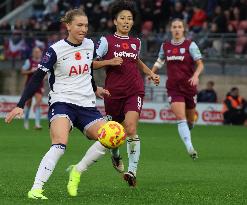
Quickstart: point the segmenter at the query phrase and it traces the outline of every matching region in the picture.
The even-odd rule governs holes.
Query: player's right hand
[[[111,59],[110,60],[110,65],[113,66],[119,66],[123,63],[123,59],[119,57],[115,57]]]
[[[10,123],[15,117],[20,118],[22,117],[23,113],[23,109],[18,107],[16,107],[6,115],[5,121],[6,123]]]

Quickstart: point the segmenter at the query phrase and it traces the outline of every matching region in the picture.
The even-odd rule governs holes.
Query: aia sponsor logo
[[[142,109],[140,116],[140,119],[148,120],[152,120],[155,119],[156,115],[156,111],[153,109]]]
[[[160,112],[160,119],[164,121],[176,121],[176,117],[172,111],[171,109],[161,109]]]
[[[202,120],[206,122],[223,122],[223,115],[220,111],[210,110],[206,110],[202,112]]]
[[[76,52],[75,55],[75,60],[81,60],[81,56],[80,52]]]
[[[71,66],[69,73],[69,76],[82,74],[87,73],[89,73],[89,67],[86,63],[85,65]]]

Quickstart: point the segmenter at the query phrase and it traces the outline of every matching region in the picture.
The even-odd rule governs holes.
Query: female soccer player
[[[141,47],[141,43],[140,39],[128,36],[133,25],[136,14],[135,5],[129,1],[117,1],[112,8],[112,16],[116,29],[115,33],[101,38],[96,51],[98,61],[93,61],[93,68],[97,69],[102,67],[106,67],[106,73],[105,88],[109,90],[111,96],[104,99],[106,114],[114,120],[123,124],[128,137],[127,144],[127,150],[129,161],[128,172],[124,173],[124,179],[128,182],[129,186],[136,186],[136,174],[140,151],[140,140],[137,134],[137,127],[140,113],[142,109],[144,93],[144,83],[139,70],[140,70],[151,77],[155,84],[159,84],[159,76],[153,73],[139,58]],[[114,167],[120,172],[124,171],[124,169],[118,148],[117,150],[112,150],[112,159]]]
[[[38,64],[40,63],[42,55],[42,52],[40,48],[36,47],[32,49],[32,57],[26,60],[23,66],[22,65],[21,73],[27,77],[25,85],[26,87],[29,82],[33,74],[38,68]],[[41,129],[40,120],[41,114],[40,105],[42,101],[42,98],[44,90],[44,86],[43,81],[42,81],[38,89],[34,94],[35,98],[35,103],[34,107],[35,113],[35,129]],[[24,127],[25,129],[29,129],[29,115],[32,102],[32,97],[28,100],[26,101],[24,112]]]
[[[55,167],[58,161],[65,152],[70,130],[74,127],[76,127],[87,136],[91,139],[97,140],[97,130],[106,123],[102,116],[95,107],[96,98],[95,94],[102,98],[105,95],[110,95],[108,91],[95,86],[91,73],[91,66],[94,50],[94,45],[91,39],[84,38],[88,30],[88,18],[82,9],[75,9],[67,12],[62,20],[66,25],[68,32],[68,37],[52,45],[44,55],[38,69],[35,73],[24,91],[20,100],[16,107],[7,115],[5,121],[9,124],[15,116],[20,117],[23,113],[23,108],[26,101],[34,94],[48,71],[50,88],[49,99],[49,111],[48,116],[50,123],[50,133],[52,145],[43,158],[39,166],[32,189],[28,193],[28,197],[34,199],[48,199],[43,194],[43,184],[47,182]],[[81,173],[85,170],[98,159],[105,154],[106,148],[98,141],[96,141],[88,150],[82,160],[76,165],[71,167],[70,175],[70,179],[67,187],[68,191],[71,196],[76,196]]]
[[[199,80],[199,76],[203,70],[204,66],[202,61],[202,57],[199,49],[195,43],[189,40],[185,40],[185,28],[186,26],[182,19],[175,19],[171,21],[170,30],[173,38],[169,41],[165,41],[161,46],[159,53],[158,58],[154,65],[152,69],[153,73],[157,71],[157,69],[161,68],[165,60],[167,67],[167,74],[168,78],[166,84],[168,95],[168,99],[171,104],[171,108],[177,119],[178,125],[178,131],[181,138],[185,145],[188,152],[190,156],[194,159],[198,158],[198,155],[192,144],[191,139],[191,135],[190,131],[193,127],[193,125],[195,118],[195,114],[197,87]]]

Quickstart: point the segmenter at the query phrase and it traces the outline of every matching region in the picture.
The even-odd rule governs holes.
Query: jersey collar
[[[176,45],[181,45],[185,40],[185,38],[183,38],[179,41],[174,41],[172,38],[171,43],[171,44]]]
[[[74,44],[67,40],[67,38],[63,40],[68,43],[70,45],[74,47],[78,47],[78,46],[82,45],[82,41],[80,44]]]
[[[129,39],[129,36],[122,36],[116,33],[114,33],[114,35],[116,38],[125,39]]]

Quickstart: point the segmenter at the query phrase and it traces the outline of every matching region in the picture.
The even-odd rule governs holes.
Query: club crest
[[[131,44],[131,46],[135,51],[136,49],[136,44]]]
[[[183,54],[185,53],[185,48],[180,48],[180,53]]]

